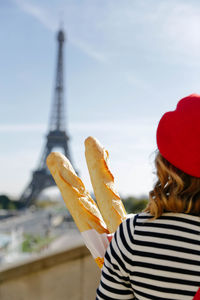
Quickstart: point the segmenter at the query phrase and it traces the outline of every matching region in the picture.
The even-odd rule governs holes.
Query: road
[[[44,209],[42,210],[31,211],[29,210],[23,211],[18,213],[18,215],[13,217],[7,218],[0,221],[0,233],[9,233],[19,228],[23,228],[23,232],[26,233],[35,234],[39,234],[43,235],[43,234],[47,233],[48,229],[58,234],[64,232],[66,233],[70,228],[74,228],[75,227],[74,223],[70,222],[62,222],[56,226],[53,226],[53,219],[59,216],[60,216],[61,220],[61,221],[68,216],[66,211],[62,211],[58,213],[56,213],[51,209]]]

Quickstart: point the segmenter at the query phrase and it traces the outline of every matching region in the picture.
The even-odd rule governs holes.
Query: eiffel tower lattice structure
[[[37,169],[33,172],[31,181],[25,189],[21,196],[19,200],[23,207],[27,207],[33,204],[36,200],[41,191],[48,187],[56,185],[55,184],[54,180],[49,171],[46,165],[46,159],[49,154],[53,149],[58,147],[63,150],[64,155],[71,161],[71,158],[69,148],[69,137],[65,129],[64,99],[64,89],[63,56],[63,49],[65,38],[63,30],[59,30],[57,36],[58,46],[57,63],[56,74],[55,95],[54,93],[53,103],[48,133],[46,137],[46,143]]]

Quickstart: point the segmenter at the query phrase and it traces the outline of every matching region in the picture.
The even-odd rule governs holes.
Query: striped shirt
[[[179,300],[192,300],[200,285],[200,217],[192,215],[179,213],[165,213],[154,221],[149,213],[141,213],[128,219],[121,224],[115,234],[106,252],[104,265],[102,271],[101,279],[97,294],[96,300],[114,300],[118,299],[123,300],[131,299],[144,300],[151,299],[160,300],[164,299]]]

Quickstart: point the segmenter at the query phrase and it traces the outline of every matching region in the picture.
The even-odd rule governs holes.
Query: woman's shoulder
[[[144,236],[142,235],[148,235],[148,232],[152,232],[160,234],[183,234],[185,231],[188,234],[192,234],[192,237],[200,234],[200,216],[182,213],[164,212],[160,217],[156,219],[149,213],[145,212],[140,212],[142,213],[128,215],[126,220],[120,225],[118,233],[120,237],[127,239],[133,244],[135,239],[138,235]]]
[[[177,222],[192,224],[198,226],[200,225],[200,216],[190,214],[182,213],[166,212],[164,213],[159,217],[155,219],[154,216],[147,212],[141,212],[137,214],[129,214],[128,213],[127,218],[124,222],[129,224],[133,224],[135,226],[134,227],[139,223],[144,223],[148,222],[149,223],[153,222],[153,223],[172,222]]]
[[[133,234],[135,228],[137,223],[139,222],[143,222],[152,219],[153,217],[150,213],[142,212],[140,213],[132,213],[128,214],[126,218],[120,225],[118,229],[118,231],[131,232]]]
[[[153,219],[153,217],[150,213],[144,212],[139,212],[141,213],[137,213],[133,214],[133,213],[127,215],[127,217],[125,221],[123,222],[130,223],[132,222],[135,223],[139,220],[148,220]]]

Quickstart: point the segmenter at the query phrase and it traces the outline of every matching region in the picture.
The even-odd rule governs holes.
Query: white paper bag
[[[112,234],[108,234],[104,233],[102,234],[98,233],[95,229],[91,229],[81,233],[82,236],[86,246],[88,248],[100,269],[103,267],[105,253],[108,246],[114,235],[114,233]],[[135,215],[133,214],[129,214],[128,216],[127,214],[127,218],[133,217]]]

